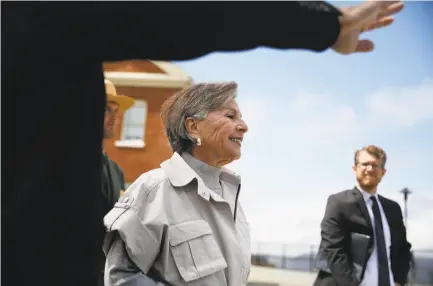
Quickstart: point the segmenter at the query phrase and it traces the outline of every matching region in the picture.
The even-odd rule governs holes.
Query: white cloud
[[[410,128],[426,120],[433,119],[433,78],[429,78],[417,85],[383,88],[366,95],[358,105],[351,105],[340,101],[339,96],[327,93],[311,93],[305,90],[298,91],[295,96],[278,103],[278,110],[285,109],[281,115],[273,114],[273,120],[277,117],[283,122],[287,122],[288,129],[292,138],[313,142],[317,145],[324,144],[331,145],[340,144],[347,144],[357,139],[365,140],[377,136],[377,131],[399,131],[395,128]]]
[[[393,126],[397,132],[403,128],[409,128],[433,117],[432,101],[433,95],[433,80],[428,80],[417,86],[388,89],[366,95],[358,105],[351,105],[340,101],[338,95],[315,94],[300,90],[295,96],[280,97],[271,101],[258,97],[239,97],[239,106],[250,128],[243,146],[243,159],[228,166],[241,174],[243,182],[241,201],[250,223],[252,232],[253,252],[258,250],[258,242],[267,242],[260,245],[260,251],[281,254],[283,242],[291,246],[287,251],[291,254],[307,253],[310,245],[317,246],[320,241],[320,222],[323,216],[328,195],[353,186],[354,179],[350,169],[352,154],[359,141],[384,142],[389,132],[382,132]],[[412,148],[410,139],[404,149],[396,150],[390,142],[388,172],[386,180],[381,186],[383,195],[397,201],[403,206],[401,196],[397,191],[401,183],[410,182],[419,178],[420,171],[413,171],[419,168],[428,168],[432,165],[426,161],[427,152]],[[433,248],[433,241],[428,237],[433,237],[433,198],[427,199],[419,195],[428,191],[417,191],[410,199],[409,231],[408,236],[415,249],[426,248]],[[399,118],[402,111],[406,116]],[[388,184],[388,179],[392,180],[393,184]]]
[[[433,119],[433,79],[427,79],[417,86],[397,87],[383,89],[373,93],[368,99],[367,105],[372,116],[378,122],[392,126],[411,127],[426,119]]]
[[[284,197],[274,196],[264,193],[262,197],[246,198],[242,201],[250,222],[253,251],[263,251],[269,254],[281,254],[283,249],[283,245],[286,244],[286,254],[291,255],[296,255],[308,252],[311,245],[316,246],[320,243],[320,223],[325,209],[326,197],[314,195],[314,200],[306,196],[300,197],[295,195],[293,199],[288,196]]]
[[[307,92],[301,91],[296,96],[292,104],[292,112],[291,116],[296,120],[299,135],[308,140],[315,140],[321,143],[330,142],[334,142],[337,140],[343,140],[349,136],[353,135],[356,122],[356,115],[354,109],[350,106],[339,102],[332,96],[325,94],[312,94]]]
[[[433,249],[433,243],[431,239],[433,235],[433,209],[427,209],[417,215],[409,217],[408,222],[408,230],[407,228],[408,235],[408,239],[413,246],[414,249]]]

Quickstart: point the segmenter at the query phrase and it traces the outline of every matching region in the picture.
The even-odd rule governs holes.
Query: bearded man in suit
[[[332,285],[345,286],[384,286],[405,285],[410,266],[411,254],[411,245],[406,238],[406,231],[403,221],[401,209],[398,203],[377,194],[378,186],[386,172],[385,166],[387,158],[385,151],[377,146],[369,145],[355,152],[353,170],[356,176],[357,182],[356,186],[352,189],[340,192],[329,196],[324,217],[321,224],[321,243],[319,253],[323,253],[328,263],[328,271],[319,270],[314,286],[328,286]],[[356,276],[351,255],[351,233],[367,234],[370,238],[365,262],[359,280]]]

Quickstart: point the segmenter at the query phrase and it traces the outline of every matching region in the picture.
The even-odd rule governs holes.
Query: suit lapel
[[[392,217],[391,212],[385,199],[380,195],[378,195],[378,197],[384,212],[386,218],[389,226],[390,226],[390,232],[391,230],[392,220],[391,222],[393,215]]]
[[[373,227],[372,225],[370,216],[364,198],[361,193],[356,186],[352,191],[352,192],[355,197],[356,202],[359,208],[362,215],[365,219],[368,225],[371,230],[371,233],[375,233],[373,231]]]

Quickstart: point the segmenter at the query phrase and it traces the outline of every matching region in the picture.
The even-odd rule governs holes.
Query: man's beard
[[[370,179],[366,179],[367,176],[363,176],[363,177],[357,179],[358,182],[361,188],[365,190],[371,190],[377,187],[380,182],[380,179],[370,176]]]

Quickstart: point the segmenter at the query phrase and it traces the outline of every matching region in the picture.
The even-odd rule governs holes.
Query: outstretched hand
[[[374,46],[373,42],[367,39],[360,39],[361,33],[389,26],[394,22],[393,15],[401,11],[405,5],[400,1],[366,1],[365,3],[355,6],[339,8],[343,15],[339,17],[340,24],[341,28],[339,37],[333,46],[333,50],[341,54],[350,54],[358,52],[369,52],[373,50]]]

